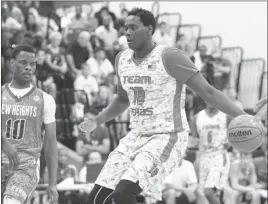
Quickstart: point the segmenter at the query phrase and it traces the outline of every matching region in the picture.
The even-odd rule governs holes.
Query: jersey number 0
[[[25,129],[26,120],[24,119],[17,119],[13,121],[12,118],[11,118],[6,121],[6,138],[8,139],[19,140],[23,138]]]

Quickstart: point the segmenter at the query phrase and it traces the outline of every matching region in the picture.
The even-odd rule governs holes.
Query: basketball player
[[[143,9],[137,8],[130,11],[125,23],[125,33],[129,48],[119,53],[116,58],[115,68],[117,73],[118,79],[117,93],[106,109],[93,119],[84,119],[88,122],[78,125],[81,133],[91,131],[99,125],[109,121],[119,115],[129,107],[131,116],[130,121],[132,130],[122,139],[116,149],[110,153],[108,160],[99,175],[89,196],[89,204],[111,204],[112,200],[116,204],[136,204],[136,196],[141,193],[146,196],[161,200],[161,192],[157,185],[162,183],[166,176],[171,173],[172,169],[177,166],[186,149],[189,129],[184,108],[185,88],[184,84],[186,84],[206,101],[216,108],[229,115],[235,117],[241,114],[247,114],[239,108],[229,99],[223,94],[208,84],[185,53],[177,49],[155,44],[152,39],[155,29],[156,22],[152,13]]]
[[[199,155],[200,153],[199,162],[199,190],[200,194],[205,196],[210,204],[220,204],[219,196],[218,198],[217,193],[217,189],[220,190],[222,186],[221,185],[221,177],[224,168],[228,169],[228,158],[226,149],[227,139],[227,128],[231,118],[222,112],[216,109],[207,103],[206,105],[206,109],[202,110],[195,115],[192,122],[191,128],[193,137],[199,138]]]
[[[39,156],[44,142],[44,150],[49,173],[49,185],[47,189],[50,203],[57,203],[58,195],[56,187],[57,169],[58,156],[56,136],[55,111],[55,102],[53,97],[35,87],[31,83],[36,66],[36,59],[34,49],[28,45],[18,45],[13,50],[11,58],[11,67],[13,71],[13,77],[11,83],[7,84],[2,87],[2,132],[10,144],[16,151],[19,157],[19,164],[16,170],[12,172],[8,170],[8,160],[5,154],[2,155],[2,177],[3,201],[4,204],[25,204],[29,203],[33,192],[39,180]],[[45,134],[43,140],[41,130],[44,122]]]

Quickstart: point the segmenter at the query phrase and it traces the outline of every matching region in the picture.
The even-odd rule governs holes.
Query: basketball
[[[255,120],[253,116],[247,115],[241,115],[236,117],[232,120],[228,126],[228,140],[232,146],[236,149],[241,152],[251,152],[255,150],[262,144],[264,137],[264,129],[262,123]]]

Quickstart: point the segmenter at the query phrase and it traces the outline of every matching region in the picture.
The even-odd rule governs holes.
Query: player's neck
[[[147,56],[156,46],[156,45],[153,41],[149,40],[147,44],[140,50],[135,50],[134,52],[134,56],[133,54],[134,59],[139,60],[141,60]]]
[[[213,116],[219,112],[217,109],[208,109],[207,107],[206,111],[207,115],[212,116]]]
[[[15,80],[12,80],[10,84],[11,89],[12,88],[19,89],[29,88],[31,84],[30,82],[26,83],[21,83]]]

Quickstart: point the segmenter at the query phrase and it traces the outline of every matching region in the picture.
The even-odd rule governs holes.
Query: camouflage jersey
[[[130,128],[139,132],[143,135],[147,135],[185,131],[189,131],[185,110],[185,86],[184,84],[197,70],[187,56],[181,51],[174,48],[169,48],[162,45],[158,45],[152,50],[150,54],[146,56],[141,63],[137,63],[133,58],[133,51],[129,49],[126,50],[121,53],[118,62],[118,75],[123,88],[127,93],[130,104]],[[169,74],[171,69],[174,69],[178,77],[175,78]],[[177,54],[179,59],[175,59]],[[174,64],[170,62],[174,60]],[[176,55],[173,55],[175,51]]]

